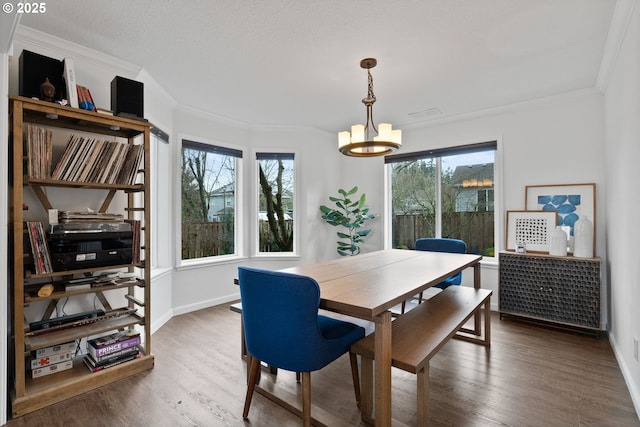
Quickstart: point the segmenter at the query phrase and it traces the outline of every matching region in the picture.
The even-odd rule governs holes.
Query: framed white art
[[[507,231],[506,250],[515,250],[518,245],[524,245],[526,251],[533,252],[549,252],[549,235],[555,228],[557,224],[557,211],[549,211],[510,210],[506,212],[506,227]]]

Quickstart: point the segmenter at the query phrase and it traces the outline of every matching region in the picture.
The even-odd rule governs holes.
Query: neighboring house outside
[[[225,216],[234,215],[235,195],[234,183],[231,183],[213,190],[209,195],[209,201],[208,220],[212,222],[219,222],[224,221]],[[289,191],[285,191],[282,196],[282,202],[285,208],[285,220],[291,220],[293,197],[292,193]],[[266,221],[267,217],[266,211],[261,210],[259,213],[259,220]]]
[[[223,221],[226,215],[233,215],[235,202],[235,187],[233,182],[212,191],[209,196],[209,201],[208,220],[214,222]]]
[[[285,220],[291,220],[293,213],[293,194],[291,190],[284,188],[281,197],[283,208],[285,215]],[[260,192],[259,202],[259,206],[258,219],[261,221],[266,221],[267,219],[266,203],[264,197]]]
[[[456,198],[456,212],[471,212],[494,211],[494,189],[493,184],[494,166],[491,162],[490,164],[481,164],[458,166],[454,171],[452,178],[452,186],[457,189]]]

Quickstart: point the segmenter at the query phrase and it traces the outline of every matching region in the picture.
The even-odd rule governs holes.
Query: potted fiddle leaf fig
[[[359,244],[364,242],[364,237],[370,233],[371,229],[363,228],[366,221],[374,219],[375,215],[369,213],[369,208],[365,207],[366,197],[364,193],[360,196],[356,196],[358,189],[357,185],[350,190],[339,189],[340,197],[329,196],[330,201],[334,202],[336,208],[331,208],[325,205],[321,205],[322,218],[329,224],[333,226],[346,228],[345,232],[337,231],[337,237],[344,240],[337,240],[337,251],[340,256],[352,256],[360,253],[360,249]]]

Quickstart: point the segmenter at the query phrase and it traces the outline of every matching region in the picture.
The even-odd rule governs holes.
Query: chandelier
[[[375,126],[372,115],[372,107],[376,100],[373,90],[373,79],[370,70],[378,64],[376,58],[366,58],[360,61],[361,68],[366,69],[368,74],[368,93],[366,98],[361,100],[366,107],[366,121],[365,125],[359,124],[351,126],[351,132],[347,131],[339,132],[338,135],[339,151],[346,156],[366,157],[378,156],[388,154],[397,149],[401,146],[401,130],[393,130],[391,124],[387,123],[380,123],[378,127]]]

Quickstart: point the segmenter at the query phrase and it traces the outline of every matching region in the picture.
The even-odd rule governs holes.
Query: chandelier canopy
[[[401,130],[397,129],[392,129],[392,125],[388,123],[380,123],[377,129],[373,121],[372,108],[376,100],[373,90],[373,79],[370,70],[378,64],[376,58],[366,58],[360,61],[361,68],[366,69],[368,74],[368,95],[362,101],[366,108],[366,121],[365,125],[359,124],[351,126],[351,132],[345,131],[338,133],[339,151],[347,156],[366,157],[385,155],[397,150],[401,145]]]

